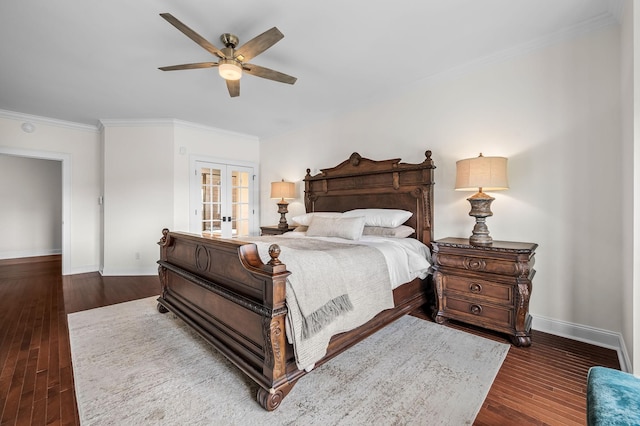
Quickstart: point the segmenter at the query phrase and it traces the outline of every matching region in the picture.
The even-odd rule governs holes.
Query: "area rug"
[[[76,394],[81,425],[331,425],[457,425],[472,424],[509,349],[509,345],[493,341],[410,316],[401,318],[300,379],[278,409],[272,412],[265,411],[256,401],[257,386],[173,314],[160,314],[156,309],[156,297],[69,314],[68,319]]]

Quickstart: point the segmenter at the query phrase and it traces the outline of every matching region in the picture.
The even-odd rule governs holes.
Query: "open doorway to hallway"
[[[43,256],[62,253],[62,161],[0,154],[0,197],[2,204],[0,211],[0,221],[2,225],[4,237],[0,240],[0,259],[4,259]]]
[[[71,213],[71,175],[72,163],[70,154],[45,151],[30,150],[0,146],[0,156],[18,158],[37,160],[50,160],[59,165],[60,169],[55,180],[59,184],[60,192],[56,197],[61,202],[61,219],[58,220],[58,226],[56,229],[60,230],[61,236],[62,274],[66,275],[71,273],[70,239]],[[2,184],[10,188],[15,188],[16,182],[10,181]],[[1,222],[3,227],[10,226],[10,222]],[[36,206],[31,206],[28,210],[33,211],[39,208]],[[2,253],[2,249],[0,249],[0,254]]]

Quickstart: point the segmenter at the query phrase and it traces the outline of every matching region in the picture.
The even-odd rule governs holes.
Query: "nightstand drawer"
[[[452,317],[460,317],[460,319],[476,318],[476,321],[487,321],[507,327],[512,326],[513,310],[507,307],[500,307],[476,301],[472,301],[460,299],[449,296],[446,299],[445,313]]]
[[[533,265],[533,259],[526,263],[515,262],[511,260],[495,259],[472,256],[464,256],[453,254],[449,254],[439,253],[436,259],[438,265],[443,267],[494,274],[508,276],[515,276],[528,275],[528,269]]]
[[[455,275],[448,275],[443,277],[445,291],[448,295],[451,292],[456,292],[466,296],[479,296],[494,299],[499,303],[513,305],[513,286],[472,278],[462,277]]]

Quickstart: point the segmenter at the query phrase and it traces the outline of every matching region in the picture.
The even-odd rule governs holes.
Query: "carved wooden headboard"
[[[433,199],[434,171],[435,167],[431,158],[431,151],[426,151],[424,162],[417,164],[400,163],[400,159],[377,161],[361,157],[358,153],[353,153],[349,159],[332,168],[322,169],[319,174],[311,176],[309,168],[305,177],[305,207],[307,212],[332,211],[342,212],[357,208],[390,208],[407,210],[413,212],[413,216],[405,224],[412,227],[417,231],[415,237],[426,244],[430,245],[433,232]]]

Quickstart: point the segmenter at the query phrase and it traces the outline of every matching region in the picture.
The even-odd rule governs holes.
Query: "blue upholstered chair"
[[[587,382],[587,426],[618,425],[640,425],[640,378],[628,373],[605,367],[593,367],[588,371]]]

